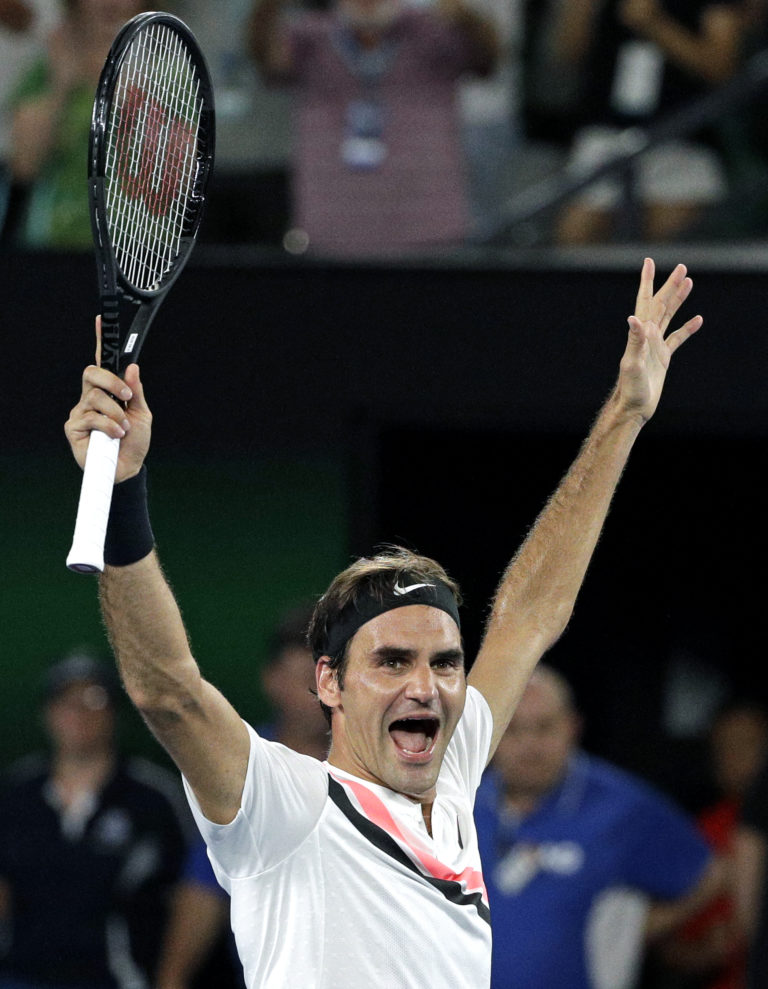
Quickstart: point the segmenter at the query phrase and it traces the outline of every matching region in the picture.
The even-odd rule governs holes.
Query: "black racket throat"
[[[158,299],[150,302],[140,301],[118,289],[117,295],[101,295],[101,366],[123,377],[125,370],[130,364],[138,362],[141,349],[151,324],[162,300]],[[121,327],[128,327],[128,332],[121,332]]]

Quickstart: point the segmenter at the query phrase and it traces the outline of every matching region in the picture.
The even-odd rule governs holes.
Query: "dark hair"
[[[330,628],[339,618],[343,609],[365,597],[372,597],[381,602],[391,595],[394,584],[402,576],[430,581],[438,580],[450,590],[459,606],[462,602],[459,586],[435,560],[397,545],[387,545],[373,556],[359,558],[335,577],[326,591],[316,603],[309,625],[307,643],[315,656],[325,655],[324,647]],[[344,687],[344,678],[348,657],[349,641],[336,654],[328,656],[328,666],[335,671],[340,689]],[[331,710],[321,702],[324,713],[330,724]]]
[[[115,705],[120,697],[121,691],[119,679],[114,669],[101,660],[87,653],[76,652],[56,662],[48,668],[42,683],[42,700],[46,703],[56,700],[73,684],[83,681],[91,682],[103,688],[111,704]]]

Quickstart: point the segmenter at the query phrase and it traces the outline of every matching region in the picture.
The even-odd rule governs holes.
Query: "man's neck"
[[[432,837],[432,811],[436,795],[435,787],[433,787],[420,796],[395,789],[383,781],[345,765],[344,761],[336,758],[332,746],[327,758],[328,764],[344,773],[364,781],[384,788],[405,798],[414,803],[421,805],[423,819],[428,833]]]
[[[525,818],[531,815],[538,807],[544,794],[518,791],[510,791],[508,790],[504,792],[503,801],[503,809],[510,814],[519,818]]]
[[[100,750],[95,752],[58,754],[54,759],[52,767],[51,780],[63,805],[67,806],[86,791],[98,792],[113,770],[115,758],[113,752]]]

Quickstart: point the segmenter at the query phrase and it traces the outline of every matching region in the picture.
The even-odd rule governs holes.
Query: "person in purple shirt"
[[[459,244],[470,231],[470,214],[456,98],[457,80],[465,74],[487,75],[493,68],[499,51],[494,25],[458,0],[438,0],[433,6],[415,9],[398,0],[338,0],[328,11],[304,11],[292,18],[282,13],[283,0],[258,0],[250,18],[249,39],[251,53],[267,82],[292,86],[296,94],[295,149],[292,165],[293,227],[291,234],[294,249],[307,248],[313,252],[348,256],[377,255]]]

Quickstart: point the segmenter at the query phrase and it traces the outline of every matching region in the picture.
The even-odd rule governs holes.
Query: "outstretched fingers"
[[[703,318],[700,314],[688,320],[685,324],[668,335],[661,343],[670,357],[688,339],[703,326]],[[633,315],[628,318],[630,333],[628,343],[629,352],[640,353],[649,339],[647,323]]]
[[[700,329],[703,323],[703,318],[700,314],[688,320],[685,324],[666,337],[665,342],[671,356],[687,339]]]
[[[660,309],[659,316],[656,321],[662,332],[665,332],[670,322],[684,301],[688,298],[693,286],[691,278],[687,276],[687,270],[684,265],[678,264],[657,294],[658,302]]]
[[[663,335],[667,330],[672,319],[690,294],[693,287],[692,279],[688,276],[686,266],[682,264],[677,265],[659,290],[655,294],[652,287],[655,273],[655,265],[652,259],[645,258],[641,272],[640,285],[636,301],[635,317],[642,321],[650,321],[656,324]],[[685,339],[699,327],[682,334]],[[678,341],[673,349],[680,345]]]
[[[652,318],[651,311],[653,304],[653,287],[655,272],[655,266],[654,261],[650,258],[645,258],[642,267],[639,287],[636,299],[635,314],[639,319],[647,319]]]

